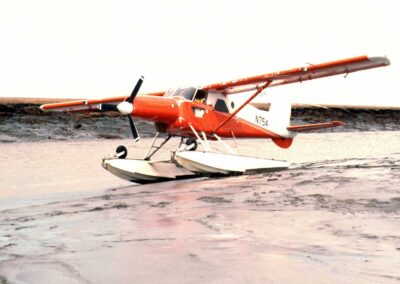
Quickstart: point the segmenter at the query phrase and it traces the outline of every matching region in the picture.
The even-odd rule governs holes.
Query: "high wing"
[[[102,104],[117,104],[121,102],[126,101],[130,96],[120,96],[118,97],[114,97],[99,99],[87,99],[67,101],[58,103],[45,104],[39,107],[43,110],[46,111],[71,112],[82,111],[95,110],[99,110]],[[141,95],[154,96],[163,96],[165,92],[155,92],[153,93],[143,94]]]
[[[390,62],[386,57],[377,57],[359,56],[350,58],[297,68],[276,72],[235,80],[213,84],[200,88],[207,91],[216,91],[227,95],[255,90],[257,90],[256,94],[243,104],[242,107],[247,104],[265,88],[305,81],[342,74],[346,74],[358,71],[391,65]],[[126,100],[129,96],[122,96],[118,97],[114,97],[101,99],[79,100],[41,105],[41,109],[47,111],[68,111],[68,112],[100,109],[102,104],[117,104]],[[156,92],[154,93],[144,94],[151,96],[163,96],[166,92]]]
[[[252,91],[256,91],[224,121],[216,128],[215,132],[230,120],[244,107],[248,104],[266,88],[282,85],[310,80],[337,75],[342,74],[346,74],[358,71],[391,65],[390,62],[386,57],[367,57],[366,55],[312,65],[276,72],[230,81],[205,86],[201,89],[208,91],[216,91],[226,95]],[[321,124],[295,126],[287,128],[290,131],[306,131],[314,129],[328,128],[343,125],[340,121]]]
[[[276,72],[230,81],[213,84],[202,87],[202,89],[210,91],[214,90],[224,93],[225,95],[256,90],[264,84],[268,83],[268,88],[276,86],[311,80],[331,76],[342,74],[346,74],[363,70],[386,66],[390,65],[389,59],[385,57],[377,57],[360,56],[356,57],[350,58],[335,61],[295,68],[287,70]]]

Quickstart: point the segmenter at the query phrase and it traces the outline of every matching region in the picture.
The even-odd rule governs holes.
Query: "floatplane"
[[[156,133],[147,153],[143,159],[128,159],[126,146],[118,146],[115,155],[103,159],[103,167],[115,175],[126,180],[139,183],[154,182],[201,175],[229,175],[287,169],[290,163],[283,161],[240,155],[222,139],[232,139],[249,138],[270,139],[278,146],[284,148],[290,147],[297,133],[312,130],[342,126],[343,122],[339,121],[302,125],[290,125],[291,104],[283,101],[271,103],[268,110],[259,109],[251,104],[252,100],[268,88],[342,74],[347,74],[358,71],[391,65],[387,57],[375,57],[361,56],[307,66],[198,87],[189,87],[173,89],[168,91],[143,94],[138,94],[144,78],[140,77],[130,96],[82,100],[45,104],[41,106],[41,110],[66,112],[87,111],[117,111],[128,117],[134,141],[138,142],[140,137],[132,117],[154,122]],[[169,160],[152,160],[153,155],[169,141],[173,137],[180,137],[180,142]],[[224,152],[211,149],[209,140],[221,142]],[[197,150],[200,144],[203,150]]]

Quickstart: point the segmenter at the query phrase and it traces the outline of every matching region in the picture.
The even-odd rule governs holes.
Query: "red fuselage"
[[[216,111],[212,106],[200,103],[185,100],[179,97],[166,97],[144,96],[139,96],[135,99],[134,108],[132,115],[139,118],[155,122],[157,127],[160,132],[165,132],[171,135],[182,136],[195,136],[190,125],[198,132],[204,132],[208,137],[213,138],[211,135],[216,134],[221,137],[256,138],[281,138],[279,135],[262,128],[243,119],[236,117],[231,118],[224,126],[216,130],[221,123],[225,122],[231,115],[227,113]]]

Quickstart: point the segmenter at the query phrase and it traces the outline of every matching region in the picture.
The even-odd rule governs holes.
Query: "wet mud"
[[[300,283],[398,283],[400,279],[400,181],[399,112],[330,110],[318,114],[313,111],[293,111],[293,124],[340,120],[347,122],[347,127],[334,129],[343,133],[316,133],[300,135],[289,150],[278,149],[270,140],[241,141],[241,152],[249,155],[288,160],[294,164],[288,171],[234,177],[200,178],[143,185],[133,185],[113,176],[100,166],[102,157],[114,153],[115,146],[122,144],[129,146],[131,158],[143,158],[151,139],[144,139],[138,144],[120,137],[130,137],[128,120],[115,114],[91,114],[84,116],[41,112],[36,107],[28,106],[0,107],[0,283]],[[142,137],[154,136],[153,125],[137,123]],[[169,155],[174,146],[166,145],[165,156]]]
[[[400,279],[400,222],[400,153],[383,157],[356,159],[352,158],[294,164],[290,170],[265,174],[210,179],[206,178],[113,188],[91,196],[79,198],[64,198],[53,202],[7,209],[0,212],[0,283],[245,283],[398,283]]]

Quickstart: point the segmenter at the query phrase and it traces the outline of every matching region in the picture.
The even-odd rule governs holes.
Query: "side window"
[[[206,91],[199,89],[199,91],[198,89],[194,98],[194,101],[198,103],[206,103],[207,93]]]
[[[226,113],[229,113],[229,111],[224,100],[220,99],[219,98],[216,102],[215,107],[214,105],[215,110]]]

